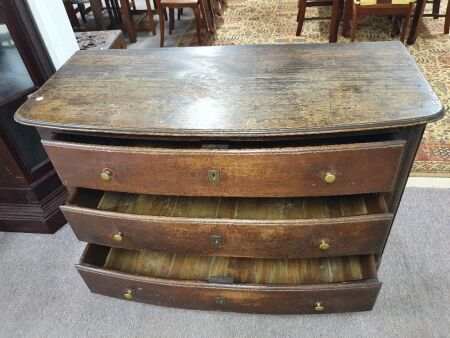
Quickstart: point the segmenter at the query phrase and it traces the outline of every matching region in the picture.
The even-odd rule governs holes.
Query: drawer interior
[[[175,254],[145,250],[130,250],[89,244],[80,264],[87,264],[110,270],[136,275],[175,280],[191,280],[215,283],[236,284],[308,284],[335,283],[376,278],[376,267],[373,255],[367,255],[323,258],[293,258],[285,259],[245,258],[210,256]]]
[[[356,216],[387,213],[387,209],[383,194],[370,194],[326,197],[288,198],[244,198],[167,196],[109,192],[86,189],[78,189],[69,202],[70,205],[120,213],[167,217],[231,219],[280,220],[330,218]]]

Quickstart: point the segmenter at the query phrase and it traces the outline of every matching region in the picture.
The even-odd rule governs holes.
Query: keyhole
[[[220,181],[220,174],[218,170],[208,170],[208,179],[211,183],[212,182],[216,183]]]

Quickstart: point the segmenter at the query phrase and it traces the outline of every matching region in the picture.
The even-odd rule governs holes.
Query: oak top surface
[[[444,115],[443,106],[427,82],[404,46],[399,42],[381,42],[375,43],[232,46],[93,51],[78,52],[20,108],[16,115],[16,121],[29,125],[74,132],[79,131],[121,135],[129,134],[151,136],[240,137],[290,136],[405,126],[425,123]]]

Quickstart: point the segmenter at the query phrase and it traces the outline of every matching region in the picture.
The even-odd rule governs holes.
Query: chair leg
[[[356,29],[359,17],[359,5],[357,4],[353,4],[352,18],[351,29],[351,42],[354,42],[356,37]]]
[[[346,1],[345,1],[343,17],[343,21],[342,36],[347,37],[349,37],[350,21],[351,17],[351,13],[353,0],[348,0]]]
[[[78,5],[79,10],[81,18],[83,22],[83,23],[87,23],[86,14],[86,9],[84,4],[82,3]]]
[[[183,15],[183,8],[178,8],[177,13],[177,17],[178,21],[180,20],[182,15]]]
[[[449,34],[450,28],[450,1],[448,1],[448,5],[447,6],[445,19],[444,30],[444,34]]]
[[[200,16],[200,12],[198,7],[192,7],[195,18],[197,32],[198,44],[200,47],[201,43],[201,35]]]
[[[169,35],[171,35],[174,29],[174,8],[169,8]]]
[[[111,26],[114,25],[115,19],[113,14],[111,5],[110,0],[104,0],[105,4],[108,15],[110,22]]]
[[[159,15],[160,33],[160,47],[163,47],[164,45],[164,29],[165,23],[163,11],[164,13],[165,9],[163,6],[159,6],[158,11]]]
[[[393,23],[391,33],[390,37],[391,36],[393,38],[398,34],[399,28],[398,30],[399,24],[399,16],[397,15],[393,17]]]
[[[298,7],[298,12],[297,19],[298,23],[297,27],[296,36],[300,36],[302,29],[304,21],[306,9],[306,0],[299,0]]]
[[[440,6],[441,0],[433,0],[433,5],[432,10],[434,20],[439,18]]]
[[[146,8],[148,18],[152,26],[152,34],[155,35],[156,35],[156,26],[153,17],[153,12],[151,8],[150,0],[145,0],[147,9]]]
[[[403,24],[402,28],[401,35],[400,39],[403,44],[404,42],[409,22],[411,17],[413,6],[412,2],[411,4],[410,2],[408,10],[403,20]]]

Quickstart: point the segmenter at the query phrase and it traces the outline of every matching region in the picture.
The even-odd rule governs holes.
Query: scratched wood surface
[[[372,255],[319,258],[291,259],[279,259],[245,258],[176,254],[142,250],[132,250],[116,248],[112,248],[103,267],[110,269],[141,275],[163,278],[182,280],[197,280],[204,281],[216,278],[231,278],[236,283],[269,284],[298,284],[327,283],[367,279],[375,276],[375,263]]]
[[[17,111],[16,120],[25,124],[68,131],[75,131],[153,136],[230,137],[236,136],[249,137],[313,134],[421,124],[440,117],[444,108],[401,42],[379,42],[374,43],[235,46],[224,46],[193,48],[173,48],[138,50],[85,51],[77,53],[43,86]]]

